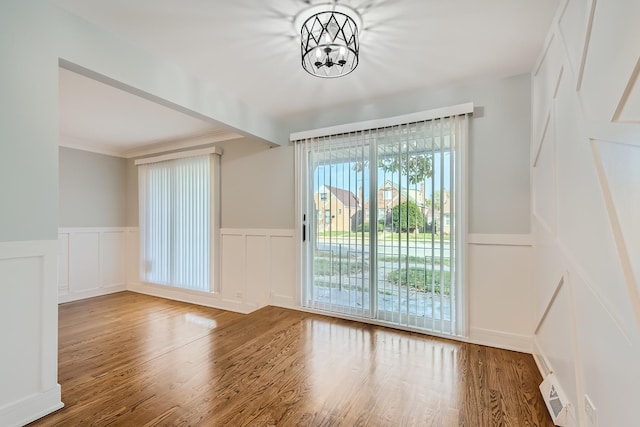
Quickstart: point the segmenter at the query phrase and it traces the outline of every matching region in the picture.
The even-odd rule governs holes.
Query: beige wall
[[[294,228],[294,163],[293,147],[285,146],[270,148],[260,142],[246,138],[241,140],[235,140],[220,144],[224,151],[221,164],[221,204],[222,208],[221,223],[222,228],[257,228],[290,229]]]
[[[221,228],[247,228],[290,229],[294,228],[294,208],[293,147],[287,146],[270,148],[263,142],[248,137],[214,144],[224,149],[221,159]],[[138,226],[138,216],[137,171],[133,159],[129,159],[126,166],[127,174],[127,209],[126,218],[129,226]]]

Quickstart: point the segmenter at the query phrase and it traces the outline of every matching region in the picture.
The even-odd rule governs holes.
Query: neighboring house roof
[[[337,198],[339,202],[345,206],[353,208],[357,208],[360,206],[357,197],[350,191],[343,189],[326,185],[323,185],[321,188],[323,187],[333,194],[333,196]]]

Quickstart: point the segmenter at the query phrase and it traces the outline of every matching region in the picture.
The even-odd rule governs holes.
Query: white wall
[[[138,234],[136,228],[113,227],[74,227],[74,228],[59,228],[58,251],[58,299],[61,303],[125,290],[128,282],[133,278],[137,278],[137,262]],[[134,276],[127,275],[131,268],[130,263],[136,271]]]
[[[638,82],[640,66],[640,27],[637,23],[640,16],[640,2],[622,1],[568,0],[563,3],[533,75],[532,141],[533,219],[535,260],[534,269],[536,316],[535,353],[543,371],[551,370],[556,374],[572,405],[572,425],[595,426],[585,410],[585,395],[595,405],[598,426],[629,426],[638,424],[637,402],[640,391],[640,252],[640,173],[640,86]]]

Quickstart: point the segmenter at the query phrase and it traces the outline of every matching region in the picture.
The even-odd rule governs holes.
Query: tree
[[[426,179],[431,177],[433,173],[432,164],[432,154],[413,154],[408,157],[404,156],[387,156],[379,158],[378,165],[384,172],[393,173],[399,173],[402,177],[406,176],[410,184],[417,184],[422,182]],[[353,169],[358,172],[362,171],[368,165],[368,161],[355,163]]]
[[[450,199],[450,191],[445,190],[443,199],[441,198],[441,194],[440,190],[436,190],[433,194],[432,198],[427,198],[425,201],[425,205],[428,209],[432,207],[432,200],[433,198],[434,204],[434,213],[438,216],[440,211],[441,205],[441,200],[445,202]]]
[[[391,211],[392,225],[394,231],[402,232],[407,230],[412,231],[418,229],[424,225],[424,219],[421,211],[417,204],[411,201],[406,201],[393,207]]]

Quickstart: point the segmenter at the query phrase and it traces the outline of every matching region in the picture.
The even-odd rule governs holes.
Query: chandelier
[[[315,76],[325,78],[335,78],[349,74],[357,67],[359,52],[358,27],[362,22],[359,13],[350,7],[333,3],[329,4],[314,6],[300,13],[296,20],[296,24],[302,22],[302,26],[296,25],[300,28],[302,65],[307,72]]]

